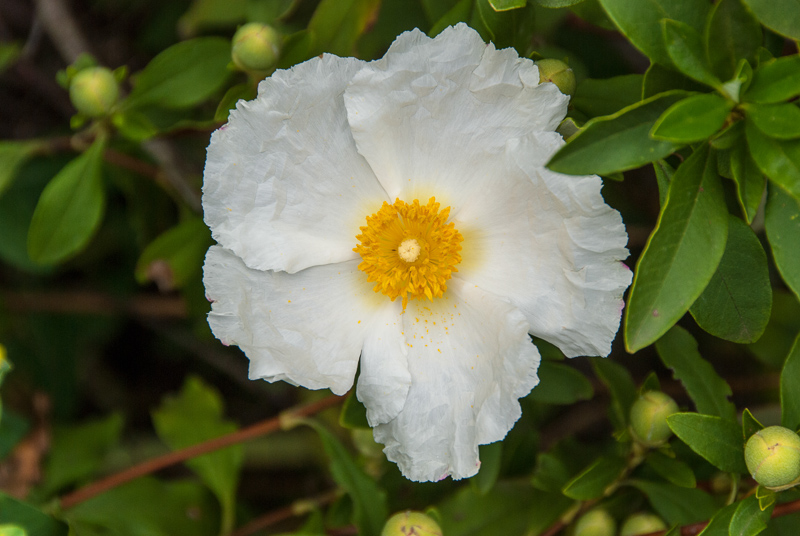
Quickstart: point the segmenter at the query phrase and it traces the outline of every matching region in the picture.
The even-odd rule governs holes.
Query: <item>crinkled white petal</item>
[[[600,193],[603,182],[596,176],[581,177],[561,175],[545,169],[544,165],[563,142],[556,132],[544,132],[507,142],[506,154],[495,162],[505,178],[492,193],[467,204],[455,216],[456,227],[465,229],[464,261],[455,275],[499,296],[505,296],[525,314],[533,334],[558,346],[567,356],[588,355],[608,355],[618,328],[623,304],[622,297],[631,280],[631,271],[620,261],[628,256],[626,232],[619,213],[606,205]]]
[[[493,156],[503,151],[507,139],[542,130],[553,130],[566,113],[568,99],[551,83],[539,84],[538,68],[529,60],[520,58],[513,49],[496,50],[492,44],[486,45],[474,30],[461,24],[445,30],[432,40],[417,30],[400,35],[382,59],[368,64],[355,75],[344,96],[348,119],[359,151],[367,160],[391,199],[426,201],[431,196],[454,209],[470,199],[485,196],[494,179]]]
[[[342,94],[348,82],[365,63],[355,59],[324,55],[284,71],[278,71],[260,84],[258,98],[249,102],[240,101],[226,125],[213,134],[208,150],[204,177],[203,200],[205,220],[219,244],[234,252],[251,268],[294,272],[310,266],[355,259],[354,238],[367,215],[375,211],[387,197],[365,160],[357,152],[346,117]]]
[[[392,421],[374,427],[375,439],[384,444],[387,457],[396,463],[407,478],[419,481],[439,480],[448,476],[458,479],[473,476],[479,470],[478,445],[502,440],[521,414],[518,398],[526,395],[538,382],[537,370],[540,358],[528,335],[528,325],[523,315],[508,303],[474,286],[452,279],[445,296],[434,301],[412,300],[404,313],[404,333],[408,350],[408,368],[412,381],[404,407]]]
[[[361,350],[368,333],[374,333],[373,321],[390,317],[383,309],[397,310],[389,300],[378,300],[355,261],[313,267],[294,274],[250,269],[231,251],[213,245],[208,251],[204,268],[204,281],[207,297],[213,302],[208,320],[214,335],[224,343],[238,345],[250,359],[250,379],[282,380],[311,389],[329,388],[337,395],[345,394],[352,386]]]

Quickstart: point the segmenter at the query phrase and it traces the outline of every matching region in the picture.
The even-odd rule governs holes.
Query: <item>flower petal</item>
[[[518,398],[526,395],[538,382],[536,372],[540,358],[527,333],[528,326],[522,314],[509,304],[473,286],[454,280],[445,296],[432,302],[419,300],[411,300],[404,314],[405,334],[408,347],[408,367],[412,380],[404,408],[393,420],[374,428],[375,439],[385,445],[384,451],[389,459],[396,462],[407,478],[420,481],[439,480],[449,475],[456,479],[473,476],[479,469],[478,445],[502,440],[521,414]]]
[[[397,197],[409,202],[416,198],[425,201],[433,195],[445,206],[457,207],[470,198],[482,196],[496,174],[492,164],[493,156],[503,151],[506,139],[541,130],[553,130],[566,113],[568,99],[551,83],[539,84],[538,68],[529,60],[520,58],[513,49],[496,50],[492,44],[486,45],[474,30],[461,24],[445,30],[432,40],[417,30],[400,35],[382,59],[368,64],[355,75],[344,95],[348,118],[359,151],[367,160],[392,200]]]
[[[212,135],[205,168],[203,195],[205,220],[219,244],[233,251],[251,268],[295,272],[310,266],[355,259],[354,239],[367,214],[371,214],[388,198],[364,159],[357,152],[347,123],[342,94],[348,82],[364,62],[355,59],[324,55],[284,71],[278,71],[260,84],[258,98],[249,102],[240,101],[226,125]]]
[[[313,267],[294,274],[249,269],[233,252],[213,245],[208,251],[204,268],[204,281],[207,297],[213,302],[208,321],[215,336],[225,343],[238,345],[250,359],[250,379],[261,378],[271,382],[282,380],[311,389],[329,388],[337,395],[345,394],[352,386],[361,350],[368,333],[372,331],[373,319],[387,317],[381,310],[396,305],[386,300],[379,300],[355,261]]]
[[[505,157],[495,162],[505,178],[491,193],[465,204],[454,218],[457,227],[465,234],[463,261],[456,276],[499,296],[505,296],[524,313],[530,325],[531,333],[556,345],[569,357],[580,355],[608,355],[618,328],[623,304],[622,297],[631,280],[631,271],[620,261],[628,256],[626,232],[619,213],[606,205],[600,193],[602,182],[598,176],[579,177],[562,175],[547,170],[544,165],[564,141],[554,132],[543,132],[509,141]]]

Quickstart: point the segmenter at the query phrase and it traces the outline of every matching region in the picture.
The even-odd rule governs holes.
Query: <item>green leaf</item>
[[[613,114],[626,107],[635,104],[641,100],[643,76],[638,74],[628,74],[605,79],[583,79],[577,85],[575,93],[570,102],[571,106],[584,114],[589,118]]]
[[[112,123],[123,136],[131,141],[140,142],[153,137],[159,133],[158,127],[152,123],[146,115],[134,109],[126,109],[112,115],[111,119]]]
[[[746,445],[748,439],[754,434],[760,430],[764,428],[764,427],[752,414],[749,409],[746,408],[743,412],[742,417],[742,424],[743,438]]]
[[[238,23],[244,22],[247,14],[248,0],[194,0],[191,6],[178,21],[178,29],[180,34],[184,36],[196,35],[202,28],[218,28],[233,27]]]
[[[312,33],[308,30],[302,30],[292,34],[285,38],[277,66],[278,69],[287,69],[299,63],[301,63],[313,57],[312,48],[314,37]]]
[[[105,206],[105,193],[102,177],[102,161],[105,144],[104,139],[98,139],[87,151],[70,162],[52,179],[42,193],[33,215],[28,235],[28,253],[32,261],[41,264],[53,264],[64,260],[82,250],[88,243],[100,225]]]
[[[625,313],[625,341],[628,352],[634,352],[654,342],[670,328],[689,308],[710,281],[723,254],[727,235],[727,209],[725,205],[720,177],[717,173],[716,160],[706,144],[694,152],[678,169],[672,179],[666,200],[656,225],[638,262]]]
[[[531,479],[531,484],[538,489],[549,492],[556,492],[560,494],[560,490],[567,484],[571,476],[571,472],[563,460],[551,452],[537,454],[536,461],[536,468]]]
[[[733,148],[730,152],[730,164],[732,175],[737,187],[737,200],[747,223],[751,224],[761,203],[766,182],[765,177],[751,156],[746,140],[742,137],[735,142]]]
[[[4,493],[0,492],[0,525],[12,524],[24,528],[28,536],[67,536],[69,532],[69,528],[66,524],[47,515],[40,510],[26,503],[17,500],[9,496]]]
[[[797,0],[743,0],[749,8],[764,25],[777,33],[794,40],[800,40],[800,2]]]
[[[746,107],[747,116],[755,125],[761,131],[771,138],[784,140],[793,139],[800,137],[800,108],[794,104],[753,104]]]
[[[527,0],[488,0],[492,8],[496,11],[504,11],[526,7]],[[581,0],[575,0],[578,1],[583,1]]]
[[[637,391],[631,375],[626,368],[608,359],[599,358],[590,360],[597,376],[607,387],[611,396],[610,418],[616,430],[622,430],[627,427],[630,409],[637,398]]]
[[[355,45],[358,39],[365,30],[369,21],[374,18],[380,5],[380,0],[321,0],[308,25],[313,37],[312,49],[315,55],[321,53],[326,52],[342,56],[353,56],[355,49]]]
[[[339,417],[339,424],[344,427],[350,429],[366,429],[370,428],[367,418],[367,414],[365,406],[358,400],[354,392],[351,392],[345,400],[342,406]]]
[[[762,337],[755,343],[748,345],[748,349],[761,361],[773,369],[779,369],[783,367],[786,357],[790,351],[800,330],[800,304],[796,295],[778,288],[773,288],[773,304],[769,322]]]
[[[701,33],[690,25],[678,20],[664,19],[661,22],[665,40],[667,53],[675,66],[685,75],[699,82],[718,89],[721,85],[720,80],[712,73],[705,55],[705,50]]]
[[[627,107],[612,115],[591,119],[578,134],[574,137],[553,156],[547,166],[555,172],[577,175],[596,174],[604,175],[636,168],[669,155],[681,145],[670,142],[654,140],[647,136],[658,117],[668,108],[687,94],[682,91],[671,91],[645,100]]]
[[[659,160],[653,163],[656,176],[659,195],[659,202],[660,206],[663,206],[666,200],[670,182],[676,170],[670,166],[665,160]]]
[[[625,459],[606,455],[599,458],[567,483],[561,492],[568,497],[578,500],[586,500],[595,499],[603,496],[607,488],[615,482],[622,474],[626,467]]]
[[[223,419],[223,399],[217,391],[197,377],[191,376],[186,379],[180,394],[166,397],[160,407],[152,412],[153,422],[158,436],[173,449],[177,450],[221,436],[232,433],[237,430],[237,425]],[[228,533],[235,525],[236,491],[244,452],[239,444],[191,459],[185,463],[192,469],[217,497],[222,507],[222,533]]]
[[[781,409],[782,413],[781,418],[781,422],[782,426],[797,431],[800,427],[800,383],[797,378],[800,378],[800,337],[799,335],[788,355],[781,373],[780,388]]]
[[[665,18],[682,21],[692,27],[699,32],[703,30],[709,13],[710,4],[693,0],[652,0],[632,2],[628,0],[599,0],[606,12],[620,30],[631,42],[634,46],[640,50],[654,62],[667,66],[671,65],[671,60],[665,45],[660,21]]]
[[[230,61],[230,44],[228,40],[216,37],[202,37],[178,43],[168,48],[156,56],[134,79],[135,83],[130,95],[124,104],[128,107],[140,107],[148,105],[155,105],[166,108],[187,108],[205,101],[222,88],[230,74],[227,67]]]
[[[722,508],[712,517],[708,525],[700,532],[698,536],[729,536],[729,530],[730,522],[735,512],[738,507],[738,503],[733,503]]]
[[[531,393],[528,398],[537,402],[555,404],[572,404],[580,400],[589,400],[593,395],[593,389],[590,381],[580,372],[569,365],[545,360],[540,365],[538,372],[540,383]]]
[[[438,19],[431,27],[428,33],[429,36],[433,37],[437,35],[447,27],[469,19],[473,8],[473,0],[459,0],[455,4]]]
[[[494,443],[482,445],[479,446],[479,458],[481,463],[480,470],[477,475],[470,479],[470,484],[479,495],[487,495],[496,484],[500,472],[502,459],[503,445],[502,440]]]
[[[715,371],[709,362],[703,359],[698,350],[696,341],[686,330],[679,326],[675,326],[656,343],[656,349],[664,365],[673,370],[673,377],[681,382],[700,413],[716,416],[732,421],[736,419],[736,407],[727,399],[732,393],[729,385]]]
[[[572,6],[584,1],[585,0],[535,0],[536,4],[537,4],[543,7],[554,9]]]
[[[800,94],[800,55],[797,54],[776,59],[765,64],[754,72],[753,79],[744,96],[746,101],[766,104],[782,102]]]
[[[777,268],[789,288],[794,292],[796,296],[800,297],[800,249],[798,245],[800,241],[800,198],[790,196],[780,188],[770,186],[766,209],[765,224],[766,232]]]
[[[767,524],[772,513],[772,509],[762,510],[759,505],[759,499],[752,495],[739,502],[735,512],[732,517],[729,528],[729,536],[755,536],[767,528]]]
[[[676,435],[694,451],[722,471],[734,473],[748,473],[744,460],[744,444],[741,428],[737,422],[715,416],[696,413],[678,413],[667,417],[667,423]]]
[[[755,66],[757,59],[757,52],[762,42],[762,32],[761,27],[750,11],[744,7],[741,0],[721,0],[714,5],[705,32],[705,43],[709,61],[716,76],[723,80],[730,80],[736,71],[739,60],[743,58]]]
[[[643,79],[642,92],[642,98],[646,99],[665,92],[673,90],[683,90],[689,92],[706,92],[708,88],[677,71],[663,66],[653,62],[646,71]]]
[[[651,482],[640,480],[633,480],[628,483],[644,493],[648,499],[655,512],[669,524],[688,524],[709,519],[717,510],[716,503],[710,495],[698,489],[689,489],[670,484]]]
[[[649,135],[655,139],[671,141],[684,144],[707,139],[720,129],[723,125],[734,105],[732,101],[724,99],[716,94],[711,93],[691,96],[674,104],[664,112],[654,125]]]
[[[670,457],[658,451],[652,451],[646,456],[645,463],[657,473],[670,482],[675,485],[686,488],[696,488],[696,479],[694,474],[690,467],[685,463],[679,460]]]
[[[39,150],[42,144],[38,141],[0,141],[0,197],[5,192],[15,178],[18,170],[23,165]]]
[[[366,536],[378,536],[388,515],[385,491],[378,487],[375,481],[359,468],[343,445],[322,425],[312,420],[301,421],[310,426],[318,433],[324,449],[331,462],[330,469],[334,479],[350,497],[353,503],[353,522],[359,530],[359,534]]]
[[[244,83],[233,86],[228,89],[218,105],[214,118],[215,121],[223,122],[227,120],[230,111],[235,108],[239,100],[249,101],[255,98],[257,93],[256,88],[252,83]]]
[[[181,288],[200,275],[205,253],[213,242],[208,228],[200,217],[192,217],[160,235],[145,248],[138,260],[135,270],[135,276],[138,283],[142,285],[154,280],[162,291],[166,291]]]
[[[729,233],[723,256],[709,284],[689,310],[702,329],[717,337],[739,343],[752,343],[760,338],[769,320],[772,303],[772,295],[767,258],[760,241],[749,226],[734,216],[729,216]]]
[[[758,500],[759,507],[762,511],[766,510],[771,507],[776,503],[777,493],[762,486],[757,486],[755,496]]]

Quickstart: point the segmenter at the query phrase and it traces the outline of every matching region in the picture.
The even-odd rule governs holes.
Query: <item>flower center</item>
[[[398,297],[402,298],[403,310],[407,305],[409,299],[441,297],[447,288],[446,281],[458,270],[454,267],[461,261],[460,249],[463,237],[455,228],[453,223],[447,223],[450,207],[439,210],[440,204],[432,197],[426,205],[422,205],[415,199],[410,205],[398,199],[391,205],[385,202],[377,213],[367,217],[367,224],[356,238],[361,242],[354,250],[363,258],[358,268],[367,274],[369,282],[375,282],[374,291],[383,293],[393,301]]]

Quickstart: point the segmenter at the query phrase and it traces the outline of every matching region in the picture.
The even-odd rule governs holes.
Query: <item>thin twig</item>
[[[166,454],[146,461],[101,480],[97,481],[64,496],[60,501],[61,508],[66,510],[98,495],[130,481],[165,468],[214,451],[280,430],[285,419],[290,418],[311,416],[341,402],[344,398],[333,395],[323,399],[304,405],[284,411],[279,415],[233,433]]]
[[[7,310],[12,313],[41,312],[71,314],[89,314],[104,315],[127,314],[144,317],[157,318],[185,318],[187,314],[184,300],[178,296],[166,296],[154,294],[142,294],[118,298],[106,293],[90,291],[56,291],[44,292],[0,290],[0,301]]]
[[[89,44],[82,33],[79,26],[65,4],[62,0],[36,0],[38,15],[59,53],[67,64],[72,64],[83,52],[91,52]]]
[[[324,493],[308,499],[296,501],[290,505],[269,512],[251,521],[232,532],[229,536],[248,536],[258,531],[295,516],[303,515],[318,507],[329,503],[333,501],[341,495],[340,490],[331,490]]]

